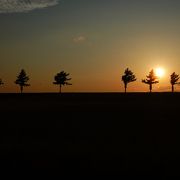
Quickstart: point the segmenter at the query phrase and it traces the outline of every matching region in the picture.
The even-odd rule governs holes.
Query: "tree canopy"
[[[172,88],[172,92],[174,92],[174,85],[179,84],[178,79],[179,81],[180,76],[174,72],[170,75],[170,81]]]
[[[146,79],[144,79],[143,78],[142,83],[144,83],[149,85],[150,92],[152,92],[152,85],[155,84],[159,83],[158,79],[157,81],[158,78],[155,74],[153,69],[148,73],[150,74],[146,76]]]
[[[124,83],[125,93],[127,88],[128,83],[130,83],[136,81],[136,78],[133,72],[127,68],[125,71],[123,77],[122,75],[122,80]]]
[[[61,90],[62,86],[67,85],[73,85],[67,81],[69,81],[73,78],[68,78],[68,77],[70,74],[63,71],[61,71],[61,72],[56,74],[54,78],[55,82],[54,80],[53,84],[61,86],[60,87],[59,93],[60,92],[61,94]]]
[[[21,94],[23,91],[23,87],[29,86],[31,85],[27,83],[29,80],[29,78],[26,74],[25,70],[23,69],[22,69],[17,77],[17,78],[15,82],[15,84],[19,85],[20,87]]]

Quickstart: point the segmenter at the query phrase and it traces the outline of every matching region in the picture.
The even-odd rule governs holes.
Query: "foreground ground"
[[[0,126],[1,130],[0,155],[0,162],[3,167],[9,169],[14,169],[21,171],[43,169],[52,170],[62,175],[84,175],[89,176],[95,173],[102,175],[129,177],[144,177],[148,178],[160,177],[179,176],[180,163],[180,120],[179,116],[180,106],[180,93],[157,93],[147,94],[143,93],[121,94],[116,93],[82,94],[72,94],[0,94],[0,111],[1,115]]]

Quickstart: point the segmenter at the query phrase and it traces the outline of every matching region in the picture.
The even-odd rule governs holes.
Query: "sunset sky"
[[[68,72],[72,78],[72,86],[63,87],[63,91],[68,92],[120,92],[124,91],[121,77],[126,67],[128,67],[136,74],[137,81],[129,85],[128,91],[149,91],[148,86],[140,82],[149,72],[153,68],[161,67],[165,69],[165,75],[160,79],[160,83],[154,86],[153,91],[169,91],[171,87],[169,82],[170,74],[174,71],[180,75],[180,0],[58,0],[20,0],[10,0],[8,1],[0,0],[0,76],[5,84],[0,87],[0,92],[18,92],[19,88],[14,82],[20,70],[24,68],[30,78],[29,82],[31,86],[26,88],[25,92],[57,92],[59,88],[53,85],[54,75],[62,70]],[[180,90],[180,86],[176,86],[176,91]]]

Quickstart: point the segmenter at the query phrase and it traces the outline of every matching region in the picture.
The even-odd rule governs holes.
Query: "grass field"
[[[78,175],[85,173],[87,176],[96,173],[103,175],[116,175],[126,177],[155,177],[179,176],[180,163],[180,93],[130,93],[126,94],[116,93],[66,93],[62,94],[0,94],[0,111],[1,115],[0,126],[1,141],[0,146],[1,151],[0,156],[0,163],[5,168],[10,168],[18,170],[25,170],[29,169],[34,170],[40,169],[53,170],[60,174],[73,175]]]

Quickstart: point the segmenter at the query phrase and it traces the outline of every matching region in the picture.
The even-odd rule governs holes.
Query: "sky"
[[[120,92],[125,91],[121,77],[127,67],[135,73],[137,81],[129,84],[128,89],[129,92],[145,92],[149,90],[147,85],[141,82],[148,74],[151,69],[162,66],[165,70],[165,76],[159,79],[160,83],[154,86],[153,91],[170,91],[170,73],[175,72],[180,75],[180,10],[180,0],[20,0],[0,0],[0,77],[4,81],[4,85],[0,87],[0,92],[18,92],[19,88],[14,82],[19,72],[23,68],[29,76],[31,86],[26,88],[24,92],[54,92],[58,91],[58,87],[53,85],[54,77],[57,73],[63,70],[70,74],[72,86],[63,87],[63,92]],[[180,87],[176,86],[176,91],[180,91]]]

